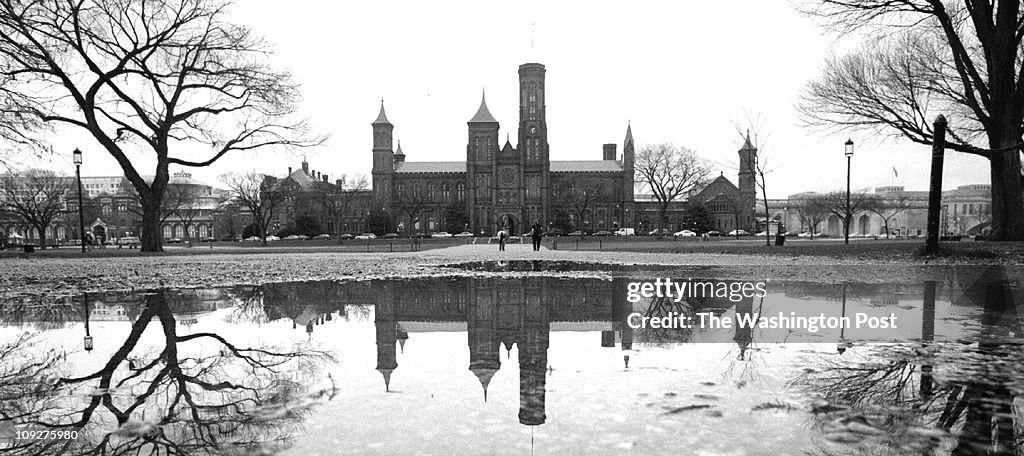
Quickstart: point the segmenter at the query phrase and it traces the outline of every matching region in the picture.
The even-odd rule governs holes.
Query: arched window
[[[442,186],[442,197],[444,202],[449,202],[451,197],[450,192],[450,187],[448,183],[443,183]]]
[[[431,201],[435,200],[436,195],[435,192],[435,184],[431,183],[427,183],[427,198],[430,202]]]
[[[465,187],[464,183],[458,183],[457,186],[457,197],[458,201],[464,201],[465,199]]]

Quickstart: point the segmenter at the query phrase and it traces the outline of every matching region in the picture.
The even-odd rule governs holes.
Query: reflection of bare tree
[[[691,328],[658,328],[642,327],[634,330],[634,342],[656,346],[669,345],[667,344],[690,342],[693,332]],[[677,302],[672,298],[662,297],[657,297],[652,299],[648,307],[640,314],[644,317],[655,318],[671,317],[675,318],[686,317],[694,317],[694,307],[684,300]]]
[[[950,455],[1017,455],[1024,447],[1015,429],[1020,421],[1020,410],[1014,410],[1014,387],[1024,375],[1024,351],[1019,343],[1002,341],[998,336],[1006,324],[1018,321],[1012,297],[1001,279],[1003,271],[990,271],[986,281],[974,283],[964,289],[965,296],[976,296],[984,308],[978,342],[971,344],[927,344],[923,346],[897,345],[877,347],[863,359],[852,359],[834,356],[818,358],[813,366],[791,384],[817,394],[824,400],[812,410],[819,416],[814,425],[832,440],[855,438],[868,441],[874,446],[928,454],[940,446],[938,436],[955,438]],[[934,306],[936,283],[926,283],[924,320],[922,324],[923,340],[928,341],[934,328]]]
[[[241,454],[264,453],[287,446],[310,407],[329,390],[309,394],[302,386],[310,381],[318,363],[330,359],[326,353],[308,350],[301,352],[282,351],[266,347],[253,348],[237,346],[216,333],[177,334],[175,319],[162,291],[145,295],[145,305],[125,341],[98,371],[78,376],[61,375],[54,366],[34,374],[35,383],[47,385],[26,398],[14,396],[6,382],[1,387],[0,418],[22,425],[54,430],[77,430],[80,435],[78,440],[56,441],[19,441],[7,452],[20,455],[67,454]],[[162,334],[160,351],[147,356],[139,340],[150,327]],[[40,404],[17,419],[11,412],[25,409],[25,403]]]
[[[230,293],[235,303],[230,314],[226,317],[226,321],[232,323],[251,322],[258,323],[265,322],[267,319],[263,303],[263,288],[254,286],[242,286],[231,290]]]

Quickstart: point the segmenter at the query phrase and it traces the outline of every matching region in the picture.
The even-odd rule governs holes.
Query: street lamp
[[[848,160],[847,179],[846,206],[846,215],[844,231],[844,240],[845,244],[849,244],[849,229],[852,217],[850,203],[850,175],[851,159],[854,153],[854,142],[849,138],[845,143],[845,154]]]
[[[78,187],[78,204],[80,224],[80,233],[79,231],[82,252],[86,253],[86,244],[84,228],[83,197],[82,199],[82,186],[80,168],[83,162],[83,158],[81,150],[77,148],[73,150],[73,161],[76,167],[76,176]]]
[[[83,343],[84,344],[84,348],[87,352],[91,352],[94,347],[94,343],[93,338],[90,333],[89,322],[89,318],[90,314],[89,309],[88,294],[84,292],[83,296],[83,300],[85,309],[84,321],[85,331],[85,335]]]

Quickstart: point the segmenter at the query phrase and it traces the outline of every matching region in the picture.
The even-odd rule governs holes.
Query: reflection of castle
[[[468,278],[421,279],[416,281],[314,282],[299,284],[272,284],[265,294],[264,303],[269,316],[299,318],[307,314],[319,315],[341,310],[352,304],[369,304],[374,306],[377,354],[377,370],[382,374],[386,390],[390,388],[392,374],[398,368],[397,353],[411,332],[466,331],[470,352],[469,369],[479,380],[485,401],[489,382],[501,368],[500,353],[517,345],[520,373],[520,423],[527,425],[539,425],[545,422],[545,386],[548,367],[547,355],[550,331],[578,331],[601,330],[613,338],[616,330],[622,331],[618,316],[625,311],[615,304],[625,304],[625,280],[567,280],[545,277],[530,277],[516,280]],[[631,348],[631,330],[621,334],[624,349]]]

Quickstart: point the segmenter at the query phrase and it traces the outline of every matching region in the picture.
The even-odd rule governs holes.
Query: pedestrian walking
[[[499,251],[505,251],[505,245],[508,237],[508,233],[504,230],[500,230],[498,233],[499,249]]]
[[[531,234],[533,242],[533,251],[539,251],[543,235],[543,230],[542,226],[538,220],[535,221],[531,229]]]

